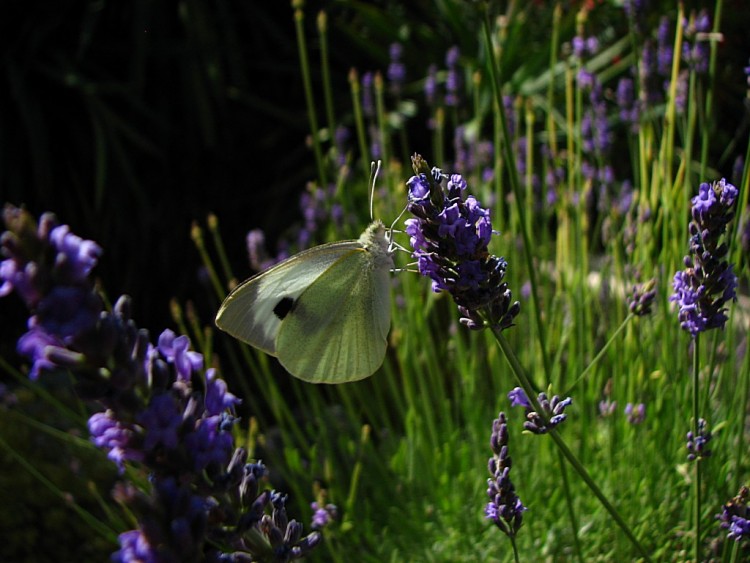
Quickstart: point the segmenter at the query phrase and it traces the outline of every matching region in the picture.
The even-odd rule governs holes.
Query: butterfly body
[[[233,336],[279,359],[280,363],[293,375],[306,381],[317,383],[340,383],[366,378],[377,370],[384,359],[390,322],[390,271],[394,264],[383,224],[377,221],[372,223],[358,239],[325,244],[301,252],[247,280],[235,288],[223,302],[217,314],[216,325]]]

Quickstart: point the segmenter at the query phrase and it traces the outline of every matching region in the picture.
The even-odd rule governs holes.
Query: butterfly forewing
[[[272,355],[277,355],[276,339],[282,322],[294,308],[300,296],[309,286],[335,263],[352,252],[362,248],[358,241],[352,240],[322,245],[302,252],[247,280],[233,290],[223,302],[216,316],[216,325],[231,335]]]

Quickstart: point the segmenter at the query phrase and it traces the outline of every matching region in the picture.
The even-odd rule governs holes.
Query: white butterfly
[[[301,252],[247,280],[233,290],[222,303],[215,320],[217,326],[236,338],[278,358],[281,364],[294,376],[312,383],[341,383],[359,380],[370,376],[380,367],[384,359],[390,325],[390,270],[394,267],[385,226],[379,221],[374,221],[358,239],[324,244]]]

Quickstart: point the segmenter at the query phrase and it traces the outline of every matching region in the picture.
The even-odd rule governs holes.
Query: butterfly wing
[[[226,297],[217,314],[215,321],[217,326],[234,337],[272,355],[277,355],[277,337],[281,324],[302,293],[334,264],[362,247],[358,241],[352,240],[325,244],[301,252],[247,280],[238,286]]]
[[[281,324],[276,343],[279,361],[293,375],[312,383],[340,383],[359,380],[372,375],[382,364],[385,354],[390,323],[390,259],[385,260],[358,243],[355,248],[350,249],[328,267],[302,292]]]

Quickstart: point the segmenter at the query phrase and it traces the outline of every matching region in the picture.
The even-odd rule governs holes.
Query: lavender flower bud
[[[705,458],[710,456],[712,452],[708,449],[708,445],[712,438],[712,435],[705,420],[701,418],[698,421],[698,432],[696,436],[692,431],[688,432],[686,437],[687,439],[686,447],[688,451],[687,457],[689,461]]]
[[[510,472],[512,464],[508,451],[508,434],[506,417],[504,413],[500,412],[497,419],[493,420],[492,432],[490,440],[493,456],[489,459],[488,466],[491,477],[487,481],[487,494],[490,500],[484,509],[485,517],[490,520],[504,533],[510,537],[514,537],[522,525],[522,515],[526,508],[515,493],[515,489],[510,477]]]

